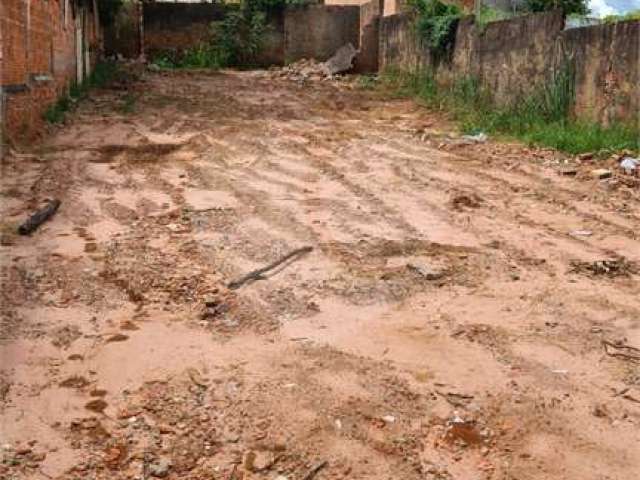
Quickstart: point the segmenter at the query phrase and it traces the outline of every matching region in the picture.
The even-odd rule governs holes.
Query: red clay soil
[[[8,479],[285,479],[631,480],[640,473],[640,296],[639,189],[637,181],[614,169],[613,177],[600,180],[589,175],[601,162],[584,158],[570,173],[561,154],[498,142],[474,143],[455,135],[445,121],[407,100],[390,99],[343,81],[294,82],[267,72],[148,72],[127,88],[98,91],[46,140],[5,158],[2,176],[2,317],[0,327],[0,477]],[[14,234],[18,224],[51,197],[63,201],[58,213],[29,237]],[[305,245],[314,249],[231,291],[228,283]]]

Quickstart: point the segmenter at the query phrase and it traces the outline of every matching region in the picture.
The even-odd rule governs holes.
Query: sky
[[[589,0],[589,4],[591,11],[591,15],[597,17],[602,17],[608,15],[622,14],[632,10],[640,9],[640,0]]]

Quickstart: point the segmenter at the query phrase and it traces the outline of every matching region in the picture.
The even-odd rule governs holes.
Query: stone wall
[[[34,137],[43,126],[43,114],[73,82],[80,82],[89,74],[100,53],[101,45],[94,0],[52,0],[46,1],[0,0],[0,28],[2,39],[0,110],[2,143],[14,140],[28,140]]]
[[[607,124],[614,120],[637,121],[640,108],[638,89],[640,82],[640,21],[633,21],[564,30],[564,18],[561,12],[549,12],[490,23],[483,30],[475,24],[473,17],[464,18],[458,24],[455,42],[450,59],[437,62],[426,48],[421,47],[415,38],[410,18],[405,14],[383,17],[380,21],[380,69],[392,67],[408,70],[428,68],[436,72],[439,80],[444,82],[467,75],[475,76],[494,96],[498,104],[513,102],[547,82],[558,69],[569,61],[575,68],[576,115]]]

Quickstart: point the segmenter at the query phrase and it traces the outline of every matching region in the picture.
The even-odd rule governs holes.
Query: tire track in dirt
[[[632,400],[640,387],[639,368],[601,352],[603,338],[640,346],[637,275],[611,277],[568,272],[569,258],[594,259],[611,252],[600,238],[569,239],[561,226],[583,221],[600,236],[618,234],[632,243],[636,217],[625,218],[613,208],[624,192],[591,193],[592,184],[557,177],[540,162],[552,154],[514,148],[504,159],[491,154],[495,144],[465,147],[452,153],[437,150],[406,133],[430,115],[406,101],[387,101],[333,82],[299,85],[262,72],[165,72],[144,74],[135,112],[127,117],[113,110],[123,92],[105,90],[54,138],[51,154],[57,174],[39,181],[38,193],[71,182],[66,194],[74,212],[64,211],[33,237],[7,247],[17,270],[2,269],[25,321],[6,320],[15,335],[0,347],[10,362],[0,369],[0,412],[9,427],[0,473],[30,479],[33,461],[47,475],[62,480],[88,476],[101,480],[135,478],[163,459],[170,461],[166,478],[231,478],[242,470],[246,478],[299,478],[317,462],[329,460],[317,478],[496,479],[592,478],[604,471],[618,479],[640,471],[636,451],[640,412]],[[266,279],[229,293],[224,283],[302,244],[311,243],[315,251]],[[34,164],[7,178],[17,185],[30,185],[39,174]],[[59,252],[39,267],[43,275],[29,276],[35,252]],[[78,230],[82,206],[95,210],[97,221]],[[118,154],[108,163],[92,164],[106,149]],[[122,215],[108,205],[120,205],[139,218]],[[180,144],[176,151],[162,151],[161,144]],[[126,299],[131,288],[145,300]],[[94,244],[95,252],[82,252],[85,241]],[[17,198],[28,204],[30,196],[16,190]],[[103,270],[108,278],[92,277],[93,270]],[[87,401],[103,412],[86,410]],[[508,161],[523,163],[509,171]],[[79,245],[80,263],[72,258]]]

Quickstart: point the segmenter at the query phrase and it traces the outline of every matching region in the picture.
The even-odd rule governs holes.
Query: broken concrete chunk
[[[358,52],[351,43],[349,43],[339,48],[333,56],[323,64],[328,74],[333,75],[339,73],[345,72],[353,68],[353,60]]]

